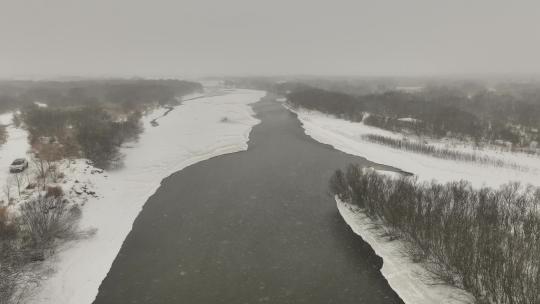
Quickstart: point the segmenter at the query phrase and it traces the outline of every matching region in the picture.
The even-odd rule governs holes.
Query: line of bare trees
[[[466,180],[442,184],[434,182],[422,183],[411,177],[396,179],[379,174],[374,171],[367,171],[356,165],[350,165],[345,171],[337,170],[330,181],[330,190],[342,200],[361,208],[365,214],[375,222],[382,223],[384,234],[404,241],[409,255],[415,262],[422,262],[435,278],[442,282],[462,288],[475,296],[479,303],[524,304],[540,303],[540,229],[540,188],[525,187],[517,183],[510,183],[497,189],[487,188],[474,189]]]
[[[444,148],[440,148],[420,142],[393,138],[385,136],[373,134],[366,134],[361,137],[367,141],[383,145],[394,148],[432,156],[438,158],[450,160],[455,160],[465,162],[469,162],[483,164],[498,167],[504,167],[524,171],[528,170],[528,168],[512,163],[507,162],[503,160],[483,155],[453,150]]]

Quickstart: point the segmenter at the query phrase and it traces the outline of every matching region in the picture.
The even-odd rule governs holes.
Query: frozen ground
[[[92,303],[97,293],[99,285],[106,275],[127,234],[131,230],[133,222],[148,198],[155,192],[163,178],[187,166],[206,159],[223,154],[246,150],[250,131],[259,121],[253,117],[253,112],[250,105],[264,96],[265,92],[246,90],[235,90],[226,95],[202,98],[184,102],[167,115],[159,119],[159,126],[151,127],[150,122],[156,114],[147,115],[144,119],[145,130],[139,141],[123,149],[125,156],[124,167],[118,171],[100,172],[87,165],[82,161],[77,161],[66,167],[67,174],[65,186],[69,185],[69,195],[82,195],[85,199],[82,218],[80,224],[80,229],[97,229],[97,233],[91,237],[64,245],[44,267],[45,276],[26,303],[79,304]]]
[[[395,167],[414,174],[418,176],[419,180],[430,180],[435,179],[441,182],[464,179],[479,187],[484,185],[496,187],[510,181],[518,181],[528,184],[540,186],[540,157],[528,155],[523,153],[513,153],[486,149],[480,150],[458,144],[445,142],[431,143],[440,147],[446,147],[460,151],[484,155],[526,168],[528,170],[519,170],[510,168],[435,158],[431,156],[397,149],[366,141],[362,139],[362,135],[369,134],[374,134],[397,138],[402,138],[402,135],[381,129],[354,122],[339,119],[319,112],[300,109],[295,111],[303,125],[305,132],[317,141],[331,145],[335,148],[347,153],[364,157],[371,161]]]

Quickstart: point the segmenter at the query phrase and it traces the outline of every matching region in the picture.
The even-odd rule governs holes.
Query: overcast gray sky
[[[217,0],[213,1],[159,0],[146,1],[130,0],[0,0],[0,76],[101,76],[156,76],[222,74],[318,74],[397,75],[483,73],[540,74],[540,1],[458,0],[375,0],[371,1],[319,0]]]

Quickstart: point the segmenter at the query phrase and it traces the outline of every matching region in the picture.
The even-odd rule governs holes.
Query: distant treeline
[[[50,158],[54,160],[67,157],[82,157],[92,160],[97,167],[105,168],[120,162],[121,158],[119,148],[124,142],[137,139],[143,128],[140,121],[141,111],[133,111],[120,115],[116,113],[112,115],[106,108],[95,104],[82,106],[62,108],[58,107],[42,107],[31,105],[24,107],[19,118],[24,124],[29,133],[29,139],[32,146],[41,158]]]
[[[441,87],[431,88],[413,93],[395,91],[357,96],[314,88],[302,86],[296,84],[289,89],[281,90],[282,94],[288,92],[288,101],[294,106],[321,111],[345,119],[355,121],[362,121],[365,113],[370,113],[369,119],[364,122],[368,124],[394,131],[407,131],[430,136],[439,137],[450,136],[460,138],[466,138],[478,142],[482,141],[491,142],[502,141],[511,143],[517,147],[528,147],[533,141],[540,142],[540,95],[528,94],[505,94],[492,92],[484,90],[468,96],[462,92]],[[401,118],[412,118],[416,122],[407,124],[397,120]]]
[[[54,160],[66,157],[83,157],[92,160],[97,167],[109,167],[118,163],[121,159],[119,148],[126,141],[135,140],[142,131],[141,117],[144,110],[160,105],[173,105],[178,103],[184,95],[202,91],[202,84],[178,80],[132,80],[116,79],[114,80],[55,81],[8,81],[0,82],[0,112],[17,108],[21,110],[21,114],[15,116],[15,123],[20,124],[29,131],[29,139],[34,151],[42,158]],[[0,126],[0,144],[4,132]]]
[[[165,104],[175,104],[180,96],[202,91],[202,84],[186,81],[169,79],[157,80],[131,79],[110,79],[105,80],[57,81],[0,81],[0,113],[27,104],[38,102],[44,103],[50,106],[62,106],[85,105],[93,103],[110,103],[126,108],[132,108],[142,104],[154,103]]]
[[[394,179],[371,171],[364,171],[360,166],[350,165],[345,172],[338,170],[330,180],[330,190],[343,201],[358,207],[375,223],[382,224],[383,234],[391,238],[402,240],[406,246],[407,252],[413,261],[420,262],[439,280],[464,289],[473,294],[480,303],[512,304],[517,303],[540,303],[540,253],[540,189],[529,187],[525,188],[516,183],[503,186],[498,189],[486,188],[475,189],[466,181],[443,184],[435,183],[419,183],[413,178]]]

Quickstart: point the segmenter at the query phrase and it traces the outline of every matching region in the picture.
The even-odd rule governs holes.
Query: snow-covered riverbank
[[[65,244],[44,267],[51,270],[50,274],[44,278],[27,303],[81,304],[90,303],[94,300],[101,282],[106,275],[125,238],[131,229],[133,222],[147,200],[159,186],[162,179],[175,172],[200,161],[223,154],[246,150],[250,131],[259,121],[253,117],[254,113],[249,105],[264,97],[265,92],[248,90],[236,90],[226,95],[202,98],[184,102],[167,115],[160,118],[158,126],[152,128],[150,121],[157,116],[149,114],[143,118],[145,129],[138,142],[122,149],[125,156],[123,169],[97,174],[91,170],[83,170],[84,166],[74,166],[73,172],[66,172],[69,177],[85,184],[92,185],[92,191],[96,191],[97,197],[90,197],[84,205],[80,225],[81,229],[97,229],[97,233],[90,238]]]
[[[495,187],[513,181],[540,186],[540,157],[519,153],[502,152],[487,149],[474,151],[470,148],[458,147],[459,151],[463,151],[502,160],[528,169],[527,171],[497,167],[485,164],[479,164],[438,158],[427,155],[393,148],[364,140],[362,136],[368,134],[375,134],[395,138],[402,137],[395,133],[358,123],[336,118],[319,112],[300,109],[294,111],[298,116],[306,133],[319,142],[332,145],[333,147],[346,153],[363,157],[373,162],[391,166],[415,174],[421,180],[430,180],[435,179],[440,182],[446,182],[464,179],[469,181],[475,186],[479,187],[484,185]]]
[[[540,186],[540,158],[520,153],[501,152],[487,149],[479,151],[466,147],[458,147],[462,151],[478,153],[520,165],[530,169],[526,171],[435,158],[431,156],[396,149],[363,140],[362,136],[366,134],[375,134],[399,139],[401,135],[384,130],[340,119],[318,112],[301,109],[295,110],[288,108],[298,115],[306,134],[320,142],[331,145],[335,148],[349,154],[360,156],[374,162],[395,167],[414,174],[422,181],[436,180],[443,182],[465,179],[477,187],[485,185],[495,187],[513,181]],[[473,297],[461,290],[448,286],[433,283],[427,271],[421,265],[412,261],[405,255],[404,244],[397,240],[391,241],[380,235],[381,230],[373,229],[375,223],[364,215],[358,208],[337,200],[337,206],[341,215],[354,232],[367,242],[383,260],[382,273],[399,296],[408,304],[428,304],[435,303],[456,304],[473,303]]]
[[[404,254],[403,245],[400,241],[388,241],[380,236],[380,230],[374,229],[373,222],[363,214],[358,208],[343,202],[336,198],[338,210],[345,221],[351,228],[358,235],[372,247],[376,254],[384,260],[381,272],[387,280],[389,284],[396,292],[406,304],[431,304],[435,303],[446,304],[457,304],[474,303],[474,298],[461,290],[452,287],[439,284],[430,284],[429,279],[430,275],[420,264],[412,263],[408,257]]]

